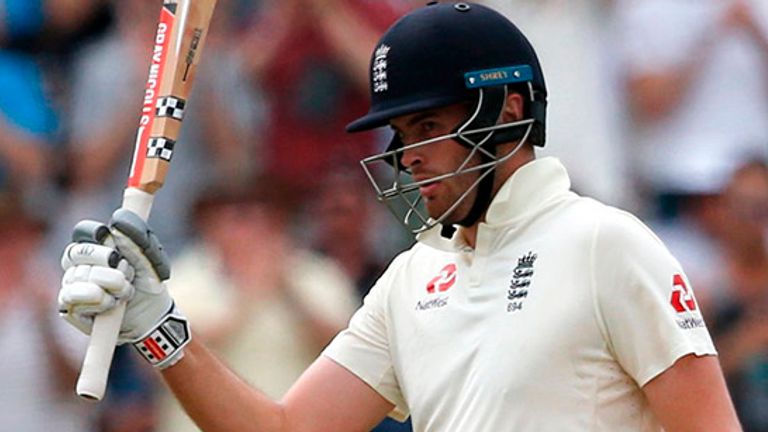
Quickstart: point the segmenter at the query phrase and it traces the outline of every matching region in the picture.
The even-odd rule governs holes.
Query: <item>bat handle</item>
[[[126,301],[119,301],[115,307],[108,311],[98,315],[94,320],[90,341],[85,355],[76,387],[76,394],[85,400],[100,401],[104,395],[110,368],[118,335],[125,311]]]
[[[119,301],[115,307],[95,317],[90,339],[76,387],[76,394],[85,400],[99,401],[103,398],[117,339],[124,315],[126,305],[126,301]],[[137,188],[126,188],[124,195],[122,207],[137,213],[142,219],[147,220],[150,212],[154,196]]]
[[[154,197],[154,195],[134,187],[129,187],[125,189],[123,197],[122,208],[130,210],[140,216],[144,221],[148,220]]]

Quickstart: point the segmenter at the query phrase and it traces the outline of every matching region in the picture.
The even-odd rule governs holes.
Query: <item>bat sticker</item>
[[[173,14],[175,14],[177,9],[177,0],[164,0],[164,2],[163,7],[167,9]]]
[[[175,145],[175,141],[164,137],[154,137],[150,139],[147,149],[147,158],[159,158],[164,160],[170,162],[173,154],[173,150]]]
[[[193,37],[190,44],[190,47],[185,59],[186,65],[185,71],[182,79],[185,81],[188,79],[188,73],[193,63],[199,43],[203,33],[203,30],[197,27],[194,31]]]
[[[180,121],[182,121],[186,102],[185,100],[174,96],[166,96],[158,98],[156,109],[156,117],[170,117]]]
[[[157,92],[164,74],[165,60],[167,56],[170,43],[170,30],[174,27],[175,16],[165,7],[162,11],[155,38],[148,79],[146,85],[144,98],[137,136],[133,160],[132,160],[128,182],[128,187],[137,187],[140,183],[141,175],[143,171],[144,163],[143,158],[136,157],[143,153],[149,154],[147,143],[155,116],[155,108],[157,104]]]

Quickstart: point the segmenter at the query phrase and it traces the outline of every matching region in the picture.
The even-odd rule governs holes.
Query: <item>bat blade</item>
[[[164,183],[180,131],[184,115],[216,0],[164,0],[156,33],[153,43],[148,79],[144,91],[141,113],[127,185],[123,197],[122,207],[131,210],[147,221],[156,193]],[[115,308],[95,318],[91,336],[76,387],[76,394],[85,399],[98,401],[103,398],[116,342],[125,309],[125,303],[121,300]]]

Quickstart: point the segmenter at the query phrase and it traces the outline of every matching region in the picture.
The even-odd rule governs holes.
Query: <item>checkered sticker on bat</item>
[[[156,117],[170,117],[180,121],[183,119],[184,112],[186,101],[182,99],[172,96],[168,96],[164,97],[160,97],[157,102],[156,107]]]
[[[159,158],[170,162],[173,154],[173,150],[175,145],[175,141],[164,137],[155,137],[150,139],[147,148],[147,158]]]
[[[176,13],[177,8],[178,4],[177,0],[164,0],[163,5],[163,6],[174,14]]]

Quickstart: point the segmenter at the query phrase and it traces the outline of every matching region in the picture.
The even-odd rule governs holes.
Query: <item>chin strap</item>
[[[489,167],[480,172],[480,175],[484,175],[477,187],[477,194],[473,204],[468,214],[461,220],[457,222],[458,225],[466,227],[470,226],[476,223],[487,209],[492,201],[492,191],[495,178],[495,172],[493,171],[493,167]],[[491,159],[486,156],[482,156],[483,162],[487,162]],[[492,172],[486,174],[487,170],[492,170]]]

